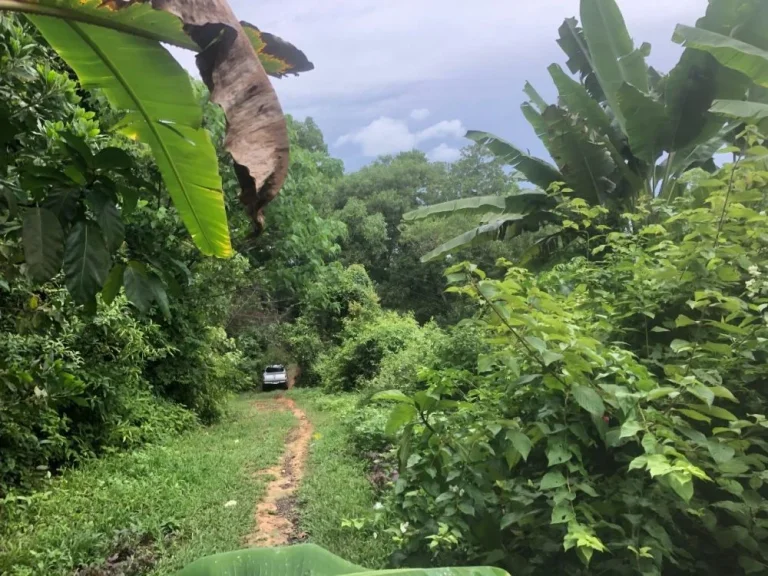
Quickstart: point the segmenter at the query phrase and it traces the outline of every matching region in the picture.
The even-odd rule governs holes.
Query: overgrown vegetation
[[[0,493],[8,543],[0,544],[0,567],[19,573],[62,573],[107,557],[114,529],[127,541],[147,533],[168,568],[199,553],[234,548],[246,516],[199,546],[165,542],[208,491],[221,495],[221,474],[175,517],[163,502],[148,516],[137,491],[119,514],[88,507],[76,513],[84,542],[67,540],[61,515],[51,521],[54,504],[66,513],[91,491],[101,498],[103,481],[134,475],[148,457],[164,479],[160,493],[172,506],[179,498],[169,466],[183,466],[191,450],[227,436],[230,424],[201,428],[222,418],[227,394],[254,388],[268,363],[294,364],[298,370],[296,398],[307,407],[317,433],[301,495],[301,527],[311,540],[365,567],[493,564],[516,574],[756,574],[768,572],[766,357],[768,148],[764,141],[765,2],[713,0],[696,28],[679,27],[674,38],[687,46],[680,62],[666,77],[645,65],[649,47],[635,47],[613,0],[582,0],[582,23],[568,19],[558,33],[573,77],[552,66],[559,102],[548,106],[530,85],[524,110],[556,164],[532,158],[495,137],[479,133],[454,164],[432,163],[418,150],[383,158],[347,176],[312,120],[285,122],[293,151],[283,193],[257,221],[264,233],[251,236],[251,215],[236,210],[241,175],[222,146],[227,118],[196,85],[205,127],[217,151],[234,259],[212,260],[197,253],[148,149],[109,130],[122,117],[98,91],[85,91],[33,30],[11,17],[0,18],[0,119],[13,128],[0,144],[2,208],[0,227]],[[270,413],[265,444],[253,447],[270,460],[290,419]],[[92,242],[97,267],[78,281],[71,255]],[[54,221],[69,248],[24,238]],[[248,466],[245,451],[227,444],[225,469]],[[243,435],[263,433],[239,406]],[[252,499],[255,489],[238,476],[235,492]],[[137,490],[151,490],[151,478],[135,480]]]

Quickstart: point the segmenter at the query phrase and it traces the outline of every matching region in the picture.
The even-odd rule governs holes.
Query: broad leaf
[[[110,271],[104,284],[102,291],[102,298],[105,304],[110,305],[119,293],[120,289],[123,285],[125,266],[122,264],[115,264]]]
[[[605,407],[602,399],[598,393],[592,388],[585,386],[574,386],[572,389],[572,394],[574,399],[578,405],[591,414],[600,418],[605,412]]]
[[[96,218],[110,252],[116,251],[124,241],[125,229],[121,214],[118,208],[106,193],[93,193],[88,197],[96,216]]]
[[[650,96],[641,92],[637,88],[625,83],[618,91],[618,102],[625,120],[625,129],[630,142],[633,155],[651,164],[655,164],[664,151],[668,149],[670,144],[670,124],[663,104],[655,100]]]
[[[417,411],[413,403],[400,403],[395,406],[390,414],[388,421],[385,427],[385,433],[390,436],[394,436],[402,427],[412,421],[417,416]]]
[[[460,199],[421,208],[404,214],[402,219],[407,222],[420,220],[439,215],[449,215],[454,213],[471,214],[501,213],[505,211],[506,207],[506,202],[504,196],[480,196]]]
[[[466,232],[446,242],[420,258],[422,262],[429,262],[437,259],[458,249],[473,245],[480,242],[484,242],[489,240],[500,239],[503,235],[504,230],[510,223],[524,220],[527,215],[519,214],[507,214],[495,219],[488,223]]]
[[[136,261],[130,261],[127,266],[124,273],[124,282],[127,299],[143,313],[148,312],[155,298],[154,287],[150,284],[149,272],[144,264]]]
[[[552,105],[543,115],[549,129],[550,153],[560,169],[563,179],[575,192],[576,196],[580,197],[592,204],[603,203],[605,194],[612,191],[610,177],[617,168],[605,147],[592,141],[582,130],[572,125],[565,111]]]
[[[575,18],[567,18],[559,29],[559,38],[557,42],[568,57],[567,65],[572,74],[579,74],[582,81],[590,96],[598,102],[602,103],[606,98],[594,71],[592,61],[583,31]]]
[[[552,183],[563,181],[563,177],[557,169],[543,160],[527,155],[511,144],[489,133],[477,131],[468,131],[466,137],[484,146],[502,162],[515,168],[526,176],[527,180],[533,184],[543,189],[547,189]]]
[[[730,100],[715,100],[712,105],[711,112],[725,116],[738,119],[750,123],[757,123],[768,118],[768,104],[753,102]]]
[[[524,89],[524,93],[529,97],[530,101],[537,109],[539,113],[543,112],[548,106],[548,105],[541,96],[538,92],[530,83],[531,82],[526,82]]]
[[[76,72],[84,88],[100,88],[116,108],[128,112],[120,127],[123,132],[148,144],[152,150],[159,169],[181,217],[202,253],[225,257],[232,255],[216,154],[207,132],[201,128],[202,114],[187,74],[165,49],[152,40],[128,36],[112,30],[75,22],[37,15],[29,17],[48,41]]]
[[[67,239],[64,256],[65,283],[69,292],[75,301],[80,304],[87,304],[93,302],[95,296],[102,288],[110,269],[110,256],[99,228],[95,223],[82,221],[75,224],[71,230]]]
[[[149,286],[152,292],[152,299],[158,306],[161,312],[166,319],[170,319],[171,315],[169,302],[165,286],[159,276],[155,274],[149,274]]]
[[[339,575],[380,576],[509,576],[503,569],[488,567],[437,568],[423,569],[419,568],[384,570],[370,570],[350,563],[318,546],[310,544],[302,544],[293,546],[278,548],[254,548],[224,553],[199,559],[178,572],[175,576],[308,576],[335,576]]]
[[[688,47],[708,52],[718,60],[722,65],[740,72],[762,87],[768,87],[768,51],[762,49],[729,36],[690,26],[678,25],[673,36],[674,41]]]
[[[646,46],[636,50],[627,30],[625,22],[615,0],[581,0],[581,19],[585,37],[594,70],[608,102],[621,126],[625,126],[625,118],[620,109],[618,99],[619,90],[625,82],[646,93],[649,89],[647,66],[645,62],[645,55],[648,50]]]
[[[156,0],[152,5],[180,17],[191,35],[199,45],[207,47],[196,59],[203,80],[210,90],[212,101],[221,106],[227,119],[227,130],[225,145],[235,162],[235,172],[242,189],[240,199],[258,234],[264,227],[264,207],[278,195],[287,175],[289,164],[289,142],[286,121],[275,91],[245,31],[226,0],[208,0],[204,2],[190,2],[186,0]]]
[[[620,136],[611,124],[611,119],[597,101],[591,97],[584,86],[570,77],[556,64],[552,64],[548,69],[558,91],[560,104],[572,114],[578,114],[590,128],[608,139],[616,148],[621,149],[622,145]]]
[[[64,236],[62,228],[56,216],[51,212],[43,208],[30,208],[24,215],[22,234],[24,254],[29,273],[36,282],[46,282],[55,276],[61,269],[64,244]]]

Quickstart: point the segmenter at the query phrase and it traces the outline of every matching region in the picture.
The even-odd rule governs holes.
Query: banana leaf
[[[504,196],[479,196],[455,200],[425,207],[412,211],[408,212],[403,215],[403,220],[407,222],[412,222],[440,215],[449,215],[454,213],[469,214],[501,213],[505,211],[506,205]]]
[[[177,573],[176,576],[308,576],[335,576],[348,575],[373,576],[509,576],[503,569],[488,567],[372,570],[350,563],[318,546],[310,544],[303,544],[288,547],[274,548],[255,548],[219,554],[197,560]]]
[[[605,102],[605,95],[594,71],[591,56],[587,47],[583,32],[575,18],[567,18],[559,29],[559,38],[557,42],[563,51],[568,56],[567,65],[572,74],[579,74],[584,86],[592,98],[599,103]]]
[[[732,118],[736,118],[745,122],[751,122],[756,123],[768,119],[768,104],[757,102],[730,100],[715,100],[711,109],[713,113],[720,114]]]
[[[466,215],[477,214],[497,214],[517,212],[526,213],[532,210],[547,207],[553,207],[554,202],[545,192],[535,189],[526,189],[507,196],[484,196],[459,199],[421,208],[404,214],[403,220],[409,222],[417,221],[436,216],[451,215],[457,213]]]
[[[612,176],[617,169],[607,149],[602,145],[593,141],[579,126],[574,126],[565,111],[555,106],[550,106],[542,116],[549,128],[550,153],[560,169],[564,181],[575,191],[575,195],[592,204],[603,204],[607,193],[613,192]]]
[[[644,60],[650,48],[647,44],[636,50],[627,30],[625,22],[615,0],[581,0],[581,19],[585,38],[594,70],[608,102],[622,128],[626,125],[618,103],[618,92],[625,82],[646,93],[649,89],[648,68]]]
[[[756,46],[741,41],[733,37],[690,26],[678,25],[673,36],[673,41],[688,47],[708,52],[713,56],[724,66],[740,72],[762,87],[768,87],[768,51],[760,49]]]
[[[198,52],[202,49],[183,29],[183,23],[179,18],[167,12],[154,9],[150,2],[125,2],[117,0],[0,0],[0,10],[4,10],[55,17],[108,28],[131,35],[157,41]],[[309,71],[315,68],[303,52],[285,40],[269,33],[261,31],[249,23],[243,22],[254,49],[259,57],[268,74],[277,77]]]
[[[154,40],[124,34],[111,29],[53,17],[28,14],[29,18],[46,39],[77,74],[84,89],[102,89],[113,106],[127,113],[120,127],[122,133],[149,145],[167,188],[181,217],[197,246],[205,254],[226,257],[232,254],[216,153],[207,131],[201,128],[202,111],[194,95],[188,75],[166,50]]]
[[[548,106],[548,105],[537,91],[530,82],[526,82],[524,89],[524,93],[529,97],[530,101],[537,109],[539,113],[543,112]]]
[[[641,92],[633,86],[625,83],[618,92],[618,102],[625,119],[627,133],[633,155],[653,165],[670,146],[670,125],[664,105],[650,96]]]
[[[553,183],[563,181],[563,177],[557,169],[543,160],[530,156],[504,140],[486,132],[476,131],[468,131],[466,137],[484,146],[495,156],[504,163],[514,167],[526,177],[528,181],[541,188],[546,189]]]

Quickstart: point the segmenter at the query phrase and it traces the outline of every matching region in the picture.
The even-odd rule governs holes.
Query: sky
[[[347,171],[355,171],[380,155],[418,148],[435,161],[453,162],[468,142],[463,136],[467,129],[489,131],[540,157],[547,154],[519,110],[526,98],[521,89],[529,80],[549,103],[557,97],[546,67],[555,62],[564,65],[565,57],[556,42],[557,30],[565,18],[578,15],[578,0],[264,0],[229,0],[239,18],[286,39],[304,51],[315,66],[315,70],[298,76],[273,81],[285,112],[302,119],[310,115],[322,129],[332,155],[344,160]],[[682,50],[670,40],[676,23],[693,24],[706,10],[707,0],[618,0],[634,43],[650,42],[653,48],[649,63],[665,73],[676,63]],[[188,69],[195,67],[190,53],[173,52]]]

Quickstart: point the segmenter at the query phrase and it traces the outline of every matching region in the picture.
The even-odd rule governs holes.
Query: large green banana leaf
[[[592,204],[603,203],[607,193],[613,192],[611,176],[618,170],[606,148],[595,142],[577,126],[571,123],[565,110],[551,105],[542,116],[548,127],[549,151],[559,168],[565,182],[574,190],[576,195]]]
[[[559,37],[557,42],[568,58],[567,65],[571,72],[579,75],[588,93],[598,102],[604,102],[605,96],[602,88],[596,76],[584,35],[575,18],[567,18],[559,29]]]
[[[636,50],[629,34],[622,14],[614,0],[581,0],[581,17],[584,34],[594,70],[608,102],[621,126],[625,127],[625,119],[618,104],[618,95],[622,84],[627,83],[647,93],[649,89],[648,68],[644,60],[650,48],[647,44]]]
[[[422,569],[369,570],[346,561],[316,545],[302,544],[283,548],[255,548],[219,554],[197,560],[177,573],[176,576],[331,576],[348,575],[371,576],[509,576],[503,569],[488,567],[438,568]]]
[[[104,27],[131,35],[162,42],[197,52],[201,49],[192,38],[184,32],[182,20],[166,11],[155,10],[149,2],[124,3],[114,0],[0,0],[0,10],[6,10],[55,17],[82,23]],[[308,71],[314,68],[301,50],[278,37],[263,31],[246,22],[241,22],[259,58],[267,73],[276,77]]]
[[[203,253],[224,257],[232,254],[216,153],[207,131],[201,128],[202,112],[199,103],[194,96],[188,75],[166,50],[154,40],[124,34],[111,29],[53,17],[29,14],[30,19],[59,54],[77,74],[83,87],[102,89],[112,105],[127,113],[121,125],[122,132],[149,145],[170,195],[194,241]]]
[[[715,113],[749,122],[759,122],[768,119],[768,104],[756,102],[729,100],[718,100],[713,103],[711,111]]]
[[[482,196],[459,199],[421,208],[404,214],[402,219],[407,222],[420,220],[437,216],[445,216],[459,213],[464,215],[479,214],[496,214],[518,212],[526,213],[533,209],[550,206],[554,203],[545,192],[535,189],[526,189],[507,196]]]
[[[722,65],[742,73],[760,86],[768,87],[768,52],[757,47],[734,38],[702,29],[682,25],[678,25],[673,36],[673,40],[688,47],[708,52],[718,60]]]
[[[466,137],[484,146],[495,156],[504,163],[517,169],[533,184],[546,190],[552,183],[563,181],[563,177],[557,169],[543,160],[528,155],[506,141],[489,133],[480,131],[468,131]]]
[[[670,124],[663,103],[648,95],[643,93],[633,86],[625,83],[619,91],[619,105],[625,118],[627,132],[633,155],[653,165],[669,147],[670,141]]]

